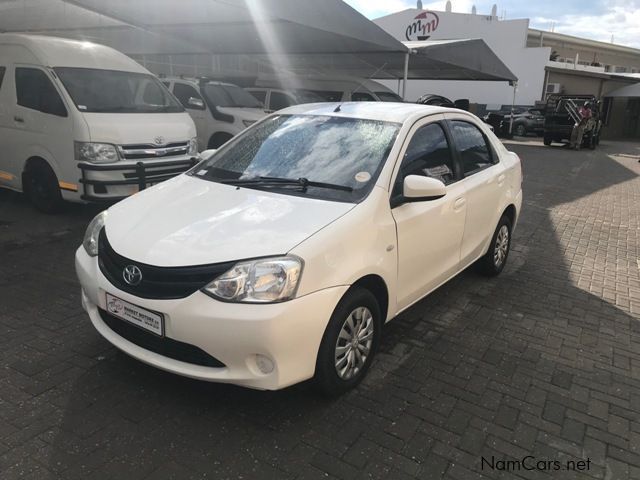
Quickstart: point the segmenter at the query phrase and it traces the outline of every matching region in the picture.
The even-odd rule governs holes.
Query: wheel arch
[[[509,219],[511,223],[512,228],[514,227],[516,222],[518,213],[516,208],[514,204],[512,203],[507,206],[503,212],[501,216],[507,216]]]
[[[221,147],[225,143],[235,136],[232,133],[224,131],[217,131],[211,135],[208,141],[207,145],[208,149],[216,149]]]
[[[369,274],[362,277],[353,283],[348,291],[354,288],[361,287],[371,292],[377,298],[380,309],[383,324],[385,322],[388,314],[389,304],[389,293],[387,285],[383,278],[376,274]]]

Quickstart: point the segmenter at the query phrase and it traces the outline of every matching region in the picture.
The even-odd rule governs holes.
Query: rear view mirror
[[[405,201],[408,202],[434,200],[442,197],[446,195],[446,187],[443,182],[435,178],[418,175],[409,175],[404,179],[403,186],[403,196]]]
[[[189,107],[192,107],[198,109],[204,109],[204,103],[202,99],[197,98],[193,97],[189,97],[188,102],[187,102]]]

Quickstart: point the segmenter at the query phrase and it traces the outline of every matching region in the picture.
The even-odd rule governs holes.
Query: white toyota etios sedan
[[[97,331],[120,350],[153,366],[188,377],[264,389],[278,389],[313,377],[324,392],[339,393],[356,385],[367,372],[379,342],[383,324],[473,263],[488,275],[496,275],[504,268],[522,200],[520,160],[500,143],[486,125],[465,111],[416,104],[360,103],[298,105],[275,113],[244,131],[190,171],[114,205],[91,221],[75,261],[81,285],[83,305]]]

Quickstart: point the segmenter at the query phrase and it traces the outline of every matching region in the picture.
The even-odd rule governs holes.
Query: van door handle
[[[24,123],[24,119],[23,118],[18,116],[14,116],[13,118],[15,122],[22,123]]]
[[[454,211],[458,212],[459,211],[463,208],[466,202],[465,198],[461,198],[463,197],[456,199],[453,206]]]

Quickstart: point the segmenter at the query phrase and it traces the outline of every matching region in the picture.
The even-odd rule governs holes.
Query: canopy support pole
[[[515,103],[517,86],[517,82],[513,82],[513,93],[511,109],[510,118],[509,131],[509,135],[512,135],[513,126],[514,114],[514,107]]]
[[[406,101],[407,87],[408,70],[409,64],[409,58],[410,54],[408,51],[405,55],[404,66],[403,82],[402,91],[402,99]]]

